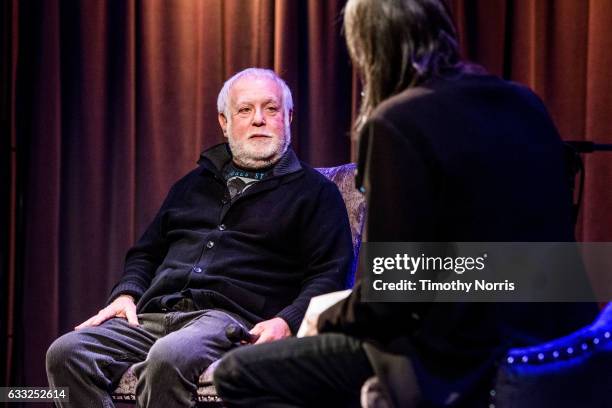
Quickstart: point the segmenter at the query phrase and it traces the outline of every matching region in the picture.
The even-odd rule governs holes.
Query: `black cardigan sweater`
[[[287,322],[293,333],[297,331],[311,297],[342,288],[351,267],[353,255],[351,236],[345,204],[335,184],[315,170],[299,161],[291,149],[277,163],[268,177],[252,186],[239,198],[231,200],[220,170],[232,157],[227,144],[220,144],[204,152],[197,168],[178,181],[172,188],[155,218],[135,245],[127,252],[124,276],[112,290],[109,302],[121,294],[129,294],[138,299],[137,312],[166,312],[172,302],[181,297],[191,298],[198,309],[215,308],[234,312],[253,323],[279,316]]]

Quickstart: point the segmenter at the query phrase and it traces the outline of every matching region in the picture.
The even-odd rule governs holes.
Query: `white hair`
[[[293,101],[291,92],[285,81],[276,74],[273,70],[261,68],[247,68],[235,74],[227,80],[225,82],[219,93],[217,100],[217,109],[219,114],[223,114],[228,120],[230,119],[228,101],[231,88],[235,82],[241,78],[248,76],[269,78],[276,82],[280,87],[282,91],[282,100],[285,117],[287,118],[293,109]]]

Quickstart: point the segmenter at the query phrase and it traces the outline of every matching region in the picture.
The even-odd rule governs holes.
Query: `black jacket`
[[[350,229],[345,205],[336,185],[315,170],[300,162],[290,148],[277,164],[268,177],[252,186],[240,197],[231,201],[220,169],[232,158],[227,144],[220,144],[203,153],[197,168],[178,181],[172,188],[155,218],[139,240],[126,256],[124,276],[111,292],[109,302],[121,294],[130,294],[138,299],[137,312],[165,312],[173,301],[183,296],[193,299],[197,308],[217,308],[236,313],[254,323],[277,316],[283,318],[295,334],[311,297],[341,288],[350,270],[353,256]]]
[[[365,240],[372,242],[558,242],[573,241],[571,201],[565,170],[562,142],[543,104],[528,88],[490,76],[466,75],[453,79],[436,79],[422,86],[406,90],[382,103],[372,115],[361,136],[359,178],[366,192],[368,209]],[[350,296],[322,315],[318,325],[321,331],[339,331],[362,338],[383,351],[409,356],[424,398],[437,405],[455,400],[478,388],[486,390],[496,361],[511,347],[532,344],[567,333],[591,321],[597,313],[595,304],[461,303],[362,303],[360,283]],[[396,404],[400,406],[407,401],[402,394],[409,389],[402,378],[386,377],[386,381],[397,384],[392,388]],[[379,360],[370,352],[372,363],[382,377],[399,368],[381,365]]]

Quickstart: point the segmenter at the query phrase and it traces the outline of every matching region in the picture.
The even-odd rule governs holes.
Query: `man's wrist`
[[[134,297],[135,296],[133,296],[129,294],[121,294],[119,295],[118,295],[116,299],[120,298],[125,297],[129,298],[134,304],[136,301]]]
[[[287,331],[289,336],[293,335],[294,334],[288,321],[284,318],[280,316],[276,316],[270,320],[273,320],[278,319],[276,320],[280,323],[278,324],[284,325],[284,329]]]

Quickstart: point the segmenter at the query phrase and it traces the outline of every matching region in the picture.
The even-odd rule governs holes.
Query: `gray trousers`
[[[209,365],[235,346],[226,338],[225,329],[229,323],[238,323],[248,328],[250,324],[237,316],[220,310],[203,310],[190,312],[148,313],[138,315],[140,327],[130,326],[124,318],[113,318],[96,327],[91,327],[67,333],[56,340],[47,351],[46,368],[50,387],[69,387],[69,403],[62,403],[58,406],[87,407],[114,407],[110,394],[117,385],[122,375],[135,362],[135,373],[138,379],[136,390],[137,405],[141,407],[190,407],[195,405],[195,396],[199,376]]]

